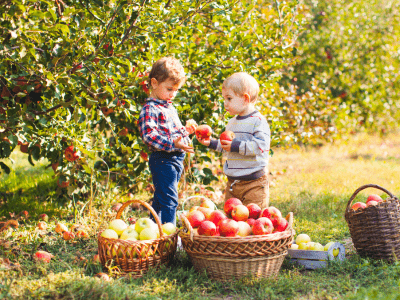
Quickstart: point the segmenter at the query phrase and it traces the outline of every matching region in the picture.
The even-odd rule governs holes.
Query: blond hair
[[[250,96],[250,102],[254,102],[257,100],[259,92],[259,85],[255,78],[248,74],[244,72],[239,72],[233,74],[224,80],[222,87],[222,89],[229,89],[233,91],[237,96],[243,96],[247,92]]]
[[[176,59],[172,57],[163,57],[156,61],[153,65],[149,75],[149,82],[154,77],[157,81],[157,82],[161,83],[169,79],[176,83],[183,84],[186,79],[184,69],[180,62]]]

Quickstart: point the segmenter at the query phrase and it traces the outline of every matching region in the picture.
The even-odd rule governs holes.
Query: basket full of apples
[[[365,256],[377,259],[383,259],[389,261],[396,260],[400,255],[400,207],[399,200],[392,193],[380,186],[373,184],[368,184],[362,186],[355,191],[349,200],[345,212],[345,218],[348,224],[349,229],[354,246],[360,256]],[[381,190],[390,196],[384,200],[377,194],[370,194],[366,203],[360,202],[352,203],[358,193],[367,188],[375,188]]]
[[[245,205],[238,198],[230,198],[225,202],[223,211],[210,207],[206,209],[201,205],[197,209],[181,214],[183,229],[179,234],[184,249],[187,253],[196,269],[200,271],[205,269],[210,277],[220,280],[236,279],[250,274],[259,277],[269,277],[278,273],[289,248],[293,241],[294,232],[292,228],[293,222],[293,214],[289,213],[285,218],[276,207],[271,206],[263,210],[256,204],[252,203]]]
[[[129,273],[133,277],[140,277],[151,267],[157,267],[170,262],[175,254],[177,246],[178,231],[173,223],[168,223],[161,225],[159,218],[153,208],[146,202],[139,200],[131,200],[124,203],[119,209],[115,219],[110,222],[108,228],[98,233],[98,250],[101,262],[104,267],[114,266],[118,266],[122,273]],[[127,224],[120,218],[125,208],[132,203],[138,203],[148,209],[156,221],[155,222],[149,218],[141,218],[131,225]]]

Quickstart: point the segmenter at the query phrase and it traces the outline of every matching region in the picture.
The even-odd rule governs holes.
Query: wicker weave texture
[[[119,219],[125,208],[132,203],[139,203],[147,208],[152,214],[156,220],[160,233],[160,238],[146,241],[129,241],[118,239],[111,239],[100,236],[102,232],[98,232],[98,250],[101,262],[104,267],[116,266],[120,268],[121,273],[129,273],[133,277],[140,277],[147,272],[150,267],[158,267],[164,264],[168,264],[173,258],[176,252],[177,247],[178,231],[171,235],[167,236],[162,232],[161,224],[155,211],[147,203],[140,200],[129,200],[120,209],[117,214],[116,219]]]
[[[345,218],[347,222],[354,246],[360,256],[363,256],[391,261],[395,260],[400,257],[400,207],[399,200],[388,191],[381,187],[373,184],[369,184],[361,187],[354,192],[348,203],[345,214]],[[353,211],[351,207],[352,202],[356,195],[362,190],[370,187],[377,188],[387,193],[390,196],[384,201],[375,206],[371,206]]]
[[[248,275],[265,278],[277,275],[285,258],[287,250],[276,255],[246,258],[232,258],[214,257],[190,255],[189,256],[196,270],[200,272],[206,270],[208,276],[215,279],[223,281],[237,279]]]

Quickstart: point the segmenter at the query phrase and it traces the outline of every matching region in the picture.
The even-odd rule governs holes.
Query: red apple
[[[215,236],[216,234],[216,226],[213,222],[206,220],[200,224],[200,225],[198,229],[198,234],[200,235],[211,236]]]
[[[256,220],[257,219],[249,218],[247,221],[248,224],[252,227],[253,227]]]
[[[42,219],[40,220],[47,222],[48,220],[48,215],[46,214],[41,214],[39,217]]]
[[[224,205],[224,212],[225,212],[227,216],[231,216],[232,209],[236,206],[238,205],[242,205],[242,201],[236,198],[231,198],[227,200],[226,201]]]
[[[224,219],[226,220],[222,220],[219,224],[219,231],[221,236],[228,237],[232,237],[236,236],[239,230],[239,227],[238,222],[235,221],[231,219]]]
[[[205,199],[201,202],[200,207],[210,208],[209,209],[213,210],[215,209],[215,205],[214,204],[211,200],[207,199]]]
[[[378,202],[373,200],[371,200],[366,203],[367,207],[372,206],[378,205]]]
[[[20,147],[20,151],[23,153],[28,153],[28,147],[29,143],[27,142],[23,142],[25,143],[21,143]]]
[[[269,207],[265,209],[261,212],[261,217],[265,217],[270,219],[271,220],[273,225],[276,226],[276,222],[278,218],[282,217],[281,212],[276,208],[272,206]]]
[[[234,207],[231,212],[232,218],[236,221],[245,221],[248,219],[249,215],[249,211],[247,207],[241,204]]]
[[[200,207],[196,210],[199,211],[201,211],[204,215],[206,219],[207,220],[208,220],[210,216],[213,211],[212,209],[204,207]]]
[[[254,235],[263,235],[272,233],[274,227],[271,220],[269,218],[265,217],[260,217],[262,218],[257,219],[252,229]]]
[[[243,221],[238,221],[239,228],[238,235],[244,237],[252,234],[252,230],[251,226],[247,223]]]
[[[260,216],[262,210],[261,209],[258,205],[254,203],[251,203],[247,205],[247,207],[249,211],[249,218],[256,219],[258,219]]]
[[[70,240],[75,238],[75,234],[72,232],[68,231],[64,231],[63,234],[63,239],[66,240]]]
[[[281,232],[285,231],[288,226],[288,222],[285,218],[281,217],[279,218],[278,218],[276,222],[275,231],[280,232]]]
[[[93,262],[97,263],[101,263],[99,254],[97,254],[93,256]]]
[[[210,126],[206,125],[200,125],[196,128],[195,132],[195,136],[196,134],[197,139],[209,139],[212,133],[212,130]]]
[[[224,131],[220,136],[220,140],[222,144],[222,141],[232,141],[235,137],[235,136],[234,132],[227,130],[229,131]]]
[[[41,230],[46,230],[47,228],[47,223],[42,221],[43,222],[38,222],[37,227]]]
[[[372,194],[368,196],[368,197],[366,202],[367,206],[369,201],[374,201],[378,202],[378,203],[383,201],[383,200],[379,195],[375,194]]]
[[[220,222],[223,220],[227,219],[227,217],[223,212],[219,210],[216,210],[212,212],[208,220],[212,222],[218,227]]]
[[[357,202],[353,204],[351,208],[351,209],[355,211],[361,208],[362,209],[364,209],[367,205],[365,203],[361,202]]]
[[[55,257],[52,254],[45,251],[37,251],[34,255],[34,259],[36,260],[43,261],[47,262],[47,263],[51,261],[51,258]]]
[[[88,238],[89,236],[87,232],[85,230],[81,229],[77,231],[76,236],[76,237],[81,238]]]
[[[205,218],[204,214],[200,211],[196,210],[196,211],[189,212],[186,216],[186,217],[190,223],[192,227],[192,228],[196,228],[200,226],[201,222],[202,222],[206,219]]]
[[[53,163],[51,166],[54,172],[56,172],[57,169],[59,165],[58,161],[57,163]]]

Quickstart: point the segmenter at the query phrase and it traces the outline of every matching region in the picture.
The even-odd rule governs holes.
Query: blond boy
[[[200,139],[199,142],[208,147],[214,150],[227,153],[227,159],[224,165],[224,172],[229,180],[225,191],[225,200],[234,197],[240,199],[246,205],[250,203],[257,203],[262,209],[267,207],[269,203],[268,164],[270,141],[270,128],[265,118],[255,107],[259,91],[259,85],[255,79],[250,75],[243,72],[232,74],[223,82],[222,89],[222,93],[225,109],[234,117],[227,122],[226,130],[234,131],[235,137],[232,141],[224,141],[223,143],[218,139]]]

